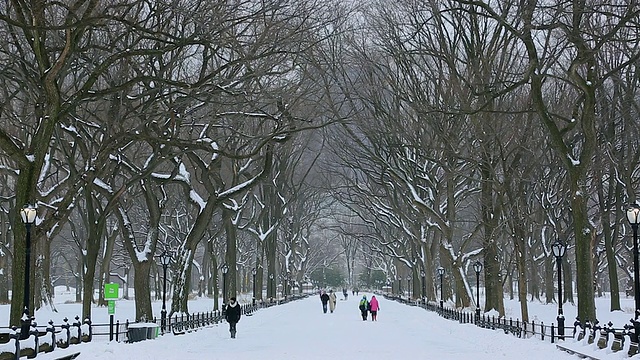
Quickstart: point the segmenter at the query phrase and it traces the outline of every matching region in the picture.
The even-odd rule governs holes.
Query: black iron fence
[[[17,360],[21,357],[34,358],[41,353],[50,353],[57,348],[64,349],[76,344],[90,342],[97,337],[110,340],[131,342],[154,338],[160,334],[160,319],[156,318],[144,323],[137,323],[126,321],[122,323],[119,320],[112,324],[93,324],[89,318],[81,321],[77,315],[74,321],[69,322],[66,317],[61,324],[55,326],[52,320],[45,326],[41,326],[32,318],[31,326],[28,338],[21,340],[20,328],[15,326],[8,328],[0,328],[5,331],[0,333],[0,360]],[[175,315],[167,318],[166,325],[166,333],[178,335],[220,323],[224,320],[223,311],[217,311]],[[248,316],[253,315],[257,310],[286,303],[308,297],[308,295],[303,294],[299,295],[290,295],[284,299],[271,299],[241,305],[242,314]]]
[[[630,320],[630,324],[626,324],[621,328],[615,328],[614,324],[610,322],[603,326],[597,321],[593,323],[587,321],[583,323],[577,318],[572,327],[564,327],[564,336],[558,336],[557,328],[554,323],[547,325],[542,322],[537,323],[533,321],[529,322],[492,316],[482,315],[478,317],[475,312],[441,307],[437,302],[427,302],[420,300],[413,300],[389,294],[381,294],[387,299],[403,303],[412,306],[417,306],[435,312],[444,318],[462,323],[471,323],[483,328],[503,331],[507,334],[528,338],[535,337],[543,341],[547,340],[552,343],[572,337],[578,341],[585,339],[588,344],[596,343],[598,348],[603,349],[609,348],[613,353],[623,350],[625,342],[629,340],[628,357],[638,354],[638,334],[640,334],[640,321]]]

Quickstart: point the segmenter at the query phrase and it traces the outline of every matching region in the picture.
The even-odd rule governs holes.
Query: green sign
[[[110,315],[114,315],[115,313],[115,307],[116,301],[114,300],[108,300],[108,314]]]
[[[119,291],[119,285],[116,283],[110,283],[104,285],[105,289],[104,294],[104,298],[107,299],[118,299]]]

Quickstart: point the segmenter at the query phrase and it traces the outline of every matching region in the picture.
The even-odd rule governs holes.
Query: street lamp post
[[[422,294],[422,298],[425,299],[426,299],[426,283],[425,274],[424,270],[421,270],[421,274],[420,272],[421,278]]]
[[[407,286],[408,298],[411,299],[411,285],[410,283],[411,279],[411,275],[407,275]]]
[[[635,316],[636,321],[639,315],[640,309],[640,285],[638,251],[638,226],[640,222],[640,207],[636,204],[632,204],[627,210],[627,218],[633,230],[633,249],[634,271],[634,284]]]
[[[227,279],[226,281],[227,274],[229,270],[229,266],[225,263],[226,264],[223,264],[221,269],[223,274],[222,292],[223,292],[222,296],[223,304],[223,310],[225,310],[225,306],[227,301],[227,296],[226,287]]]
[[[398,283],[398,292],[400,297],[402,297],[403,293],[401,285],[402,279],[402,278],[398,276],[396,279]]]
[[[28,338],[31,324],[31,319],[29,311],[30,295],[29,279],[30,275],[31,242],[31,227],[36,218],[37,212],[34,206],[30,205],[25,205],[20,211],[21,218],[26,228],[26,242],[25,265],[24,290],[23,305],[23,313],[21,327],[20,339],[24,339]]]
[[[562,304],[563,306],[562,291],[562,258],[566,252],[566,248],[565,244],[559,241],[555,241],[551,246],[554,257],[555,256],[557,265],[558,293],[558,315],[557,319],[558,323],[558,337],[560,340],[564,340],[564,323],[565,319],[563,313]],[[637,253],[636,258],[637,260]]]
[[[445,272],[445,269],[441,266],[437,268],[437,271],[439,275],[440,279],[440,291],[441,293],[440,306],[441,311],[443,308],[443,285],[443,276]]]
[[[160,254],[160,261],[163,268],[163,292],[161,316],[161,332],[164,334],[166,327],[166,314],[167,316],[166,306],[167,270],[172,258],[171,254],[165,250]]]
[[[286,273],[283,280],[283,297],[286,301],[288,294],[289,296],[289,273]]]
[[[271,297],[269,298],[273,298],[275,296],[274,275],[272,272],[270,275],[269,273],[269,290]]]
[[[254,268],[252,270],[252,275],[253,293],[252,304],[255,305],[257,295],[256,290],[256,278],[257,270],[258,269]]]
[[[480,261],[476,261],[473,266],[476,273],[476,288],[477,286],[476,295],[476,323],[480,318],[480,302],[479,291],[480,273],[482,270],[482,264]]]

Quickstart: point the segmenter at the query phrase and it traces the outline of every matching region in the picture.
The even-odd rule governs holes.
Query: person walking
[[[369,306],[369,302],[367,300],[366,295],[363,295],[363,296],[360,302],[359,303],[359,307],[363,321],[367,321],[368,315]]]
[[[235,297],[231,297],[229,302],[226,306],[225,313],[225,320],[229,323],[231,338],[236,338],[236,325],[239,321],[241,316],[241,308],[237,302]]]
[[[322,304],[324,313],[327,313],[327,305],[330,299],[329,295],[323,290],[320,297]]]
[[[329,304],[330,312],[333,313],[336,307],[337,297],[335,293],[331,290],[329,292]]]
[[[347,300],[348,296],[348,292],[346,288],[343,288],[343,294],[344,300]]]
[[[377,321],[377,313],[379,310],[380,309],[378,301],[375,296],[372,296],[370,301],[369,304],[369,309],[371,313],[372,321]]]

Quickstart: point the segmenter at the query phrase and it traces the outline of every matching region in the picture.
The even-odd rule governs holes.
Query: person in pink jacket
[[[377,313],[379,310],[380,309],[378,301],[375,296],[372,296],[372,297],[369,303],[370,307],[371,317],[372,315],[372,321],[377,321]]]

